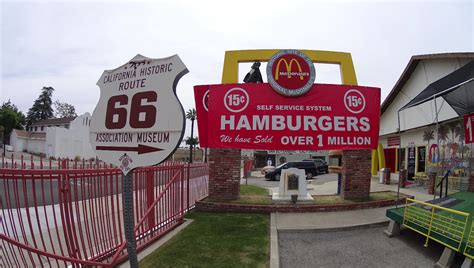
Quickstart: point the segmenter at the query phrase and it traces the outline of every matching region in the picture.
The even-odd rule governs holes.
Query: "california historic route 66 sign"
[[[184,112],[181,104],[176,95],[176,87],[179,80],[188,70],[177,54],[168,58],[156,59],[147,58],[141,55],[137,55],[127,63],[115,69],[104,71],[97,84],[100,88],[100,98],[92,116],[90,128],[90,142],[98,157],[119,167],[125,175],[135,167],[152,165],[160,163],[173,153],[181,142],[184,133],[185,121]]]

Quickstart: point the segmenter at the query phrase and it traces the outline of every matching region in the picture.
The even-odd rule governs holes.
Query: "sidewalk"
[[[347,211],[304,213],[275,213],[275,228],[280,231],[287,230],[325,230],[343,228],[350,228],[365,225],[377,225],[390,221],[385,215],[387,210],[394,207],[388,207]],[[308,192],[312,195],[332,195],[337,193],[337,174],[325,174],[317,177],[316,179],[307,181],[307,186]],[[406,188],[401,188],[400,193],[413,196],[418,200],[425,201],[433,199],[433,195],[427,195],[427,189],[421,186]],[[255,184],[269,189],[272,191],[278,191],[278,186],[279,182],[272,182],[264,181],[264,176],[255,171],[252,174],[252,179],[249,179],[249,184]],[[380,184],[378,178],[374,177],[371,180],[371,192],[384,191],[388,190],[397,192],[398,186],[397,181],[392,181],[390,185]]]
[[[280,231],[309,230],[324,230],[324,231],[343,228],[353,228],[364,225],[376,225],[388,222],[389,220],[385,215],[387,209],[392,207],[381,207],[383,208],[364,209],[347,211],[329,212],[305,213],[275,213],[276,229]]]

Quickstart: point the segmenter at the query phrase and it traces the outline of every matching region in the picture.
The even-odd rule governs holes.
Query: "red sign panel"
[[[391,137],[387,138],[387,144],[389,147],[394,146],[399,146],[400,144],[400,137],[398,136],[394,136],[396,137]]]
[[[465,115],[464,118],[464,123],[465,143],[468,144],[473,143],[474,141],[474,113],[470,113],[472,114]]]
[[[199,86],[194,86],[195,101],[196,103],[197,122],[199,135],[199,142],[201,147],[205,148],[209,148],[208,143],[208,133],[207,135],[208,123],[207,121],[208,115],[209,89],[209,85],[203,85]]]
[[[309,92],[299,97],[287,97],[277,93],[267,84],[235,84],[213,85],[209,86],[209,105],[207,122],[203,122],[199,125],[200,137],[202,137],[202,124],[206,126],[208,146],[212,148],[230,148],[280,150],[317,150],[340,149],[367,149],[376,148],[378,143],[380,108],[380,89],[368,87],[339,85],[314,84]],[[198,120],[205,121],[203,114],[198,113],[201,109],[197,108]],[[196,107],[202,106],[196,95]]]

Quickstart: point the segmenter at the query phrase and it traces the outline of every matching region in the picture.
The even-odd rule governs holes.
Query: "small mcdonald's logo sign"
[[[284,76],[287,76],[288,79],[290,79],[294,76],[299,76],[299,80],[303,80],[310,75],[309,74],[308,72],[303,72],[301,65],[295,58],[292,58],[288,64],[288,61],[284,58],[280,58],[276,66],[274,75],[275,79],[275,80],[279,80],[279,78],[280,74]],[[282,63],[284,64],[285,69],[284,73],[280,68]],[[293,65],[294,63],[297,68],[298,69],[294,70],[292,69]]]
[[[269,61],[267,67],[267,71],[268,81],[275,90],[281,94],[287,96],[298,96],[307,92],[313,84],[315,79],[315,69],[312,60],[303,53],[297,50],[282,50],[275,54]]]

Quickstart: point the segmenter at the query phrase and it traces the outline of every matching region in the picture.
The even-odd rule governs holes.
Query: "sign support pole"
[[[123,183],[122,181],[123,189],[123,196],[122,200],[123,204],[124,220],[125,236],[127,243],[127,249],[129,260],[130,267],[134,268],[138,268],[138,262],[136,250],[136,243],[134,230],[133,207],[133,176],[131,170],[127,175],[123,175]]]
[[[130,267],[138,268],[137,251],[137,244],[135,235],[133,181],[132,169],[136,168],[160,164],[174,152],[181,142],[184,133],[185,119],[184,110],[176,94],[176,89],[179,79],[188,72],[186,67],[178,55],[159,59],[154,59],[138,54],[120,67],[109,70],[105,70],[97,82],[101,92],[99,101],[90,120],[89,133],[89,140],[97,156],[103,160],[118,167],[124,174],[122,178],[123,193],[122,197],[123,219],[126,245],[122,244],[122,249],[127,246]],[[151,188],[147,192],[147,204],[153,203],[153,176],[147,175],[147,184],[151,183]],[[148,222],[154,223],[155,214],[147,215]],[[167,120],[171,115],[174,120]]]

